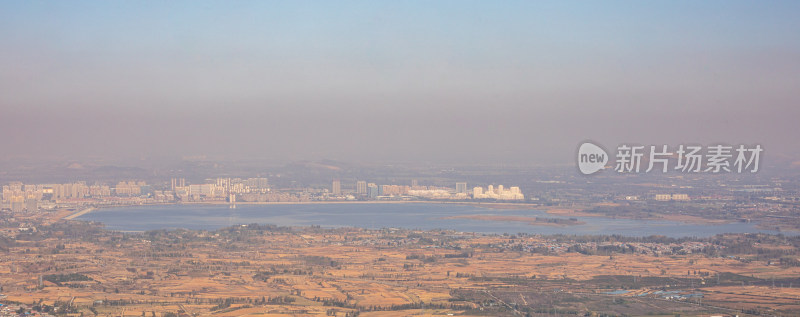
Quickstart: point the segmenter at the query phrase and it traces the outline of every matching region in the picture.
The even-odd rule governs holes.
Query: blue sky
[[[21,1],[0,3],[0,134],[7,135],[0,144],[20,156],[52,155],[58,157],[209,155],[222,158],[253,157],[282,160],[329,158],[356,161],[414,160],[423,157],[437,161],[466,160],[552,163],[568,160],[579,141],[590,138],[609,144],[636,142],[647,144],[695,142],[763,143],[784,157],[797,157],[800,144],[794,137],[800,90],[800,3],[793,1],[754,2],[750,1],[395,1],[117,1]]]

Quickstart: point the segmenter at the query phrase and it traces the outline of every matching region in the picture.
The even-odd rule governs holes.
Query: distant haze
[[[622,2],[442,1],[283,1],[144,2],[134,1],[20,1],[0,3],[0,159],[101,157],[109,160],[204,155],[219,159],[313,160],[326,159],[359,162],[422,161],[464,163],[571,163],[576,146],[589,138],[612,148],[622,142],[649,144],[712,143],[762,143],[768,155],[794,160],[800,158],[800,18],[800,2],[706,1]]]

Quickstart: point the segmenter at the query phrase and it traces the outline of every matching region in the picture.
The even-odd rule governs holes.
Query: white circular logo
[[[608,154],[600,147],[590,142],[586,142],[581,144],[578,150],[578,154],[577,161],[580,172],[585,175],[589,175],[595,173],[603,168],[608,161]]]

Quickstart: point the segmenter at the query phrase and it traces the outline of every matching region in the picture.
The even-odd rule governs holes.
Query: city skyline
[[[241,178],[220,177],[196,183],[186,182],[185,178],[171,178],[169,182],[163,181],[153,184],[138,180],[121,180],[114,184],[95,181],[89,186],[86,181],[77,181],[69,183],[50,183],[38,184],[18,182],[10,182],[0,187],[0,212],[6,210],[17,214],[25,212],[30,213],[47,212],[67,208],[82,208],[86,213],[96,208],[114,206],[165,205],[179,203],[228,203],[232,209],[238,203],[301,203],[314,201],[318,202],[391,201],[397,202],[420,201],[505,201],[524,202],[525,196],[517,185],[505,190],[503,185],[488,184],[485,192],[481,186],[473,187],[472,192],[467,192],[467,182],[455,182],[454,187],[418,185],[417,180],[411,180],[410,185],[390,184],[378,184],[361,180],[356,181],[354,187],[342,190],[340,180],[333,180],[329,191],[327,187],[309,186],[301,188],[275,188],[269,185],[269,178],[259,177]]]

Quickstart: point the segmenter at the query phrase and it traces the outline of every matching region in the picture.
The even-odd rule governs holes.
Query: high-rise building
[[[176,188],[180,188],[185,187],[185,178],[172,178],[171,183],[171,190],[174,191],[175,191]]]
[[[379,191],[379,187],[375,184],[373,183],[369,183],[367,186],[367,193],[369,197],[374,199],[375,198],[380,195]]]
[[[34,212],[38,211],[38,200],[34,197],[32,196],[25,199],[25,208],[27,212]]]
[[[473,190],[473,195],[472,195],[474,199],[485,199],[508,200],[523,200],[525,199],[519,187],[515,186],[510,187],[510,189],[505,189],[504,185],[499,185],[495,188],[493,185],[489,185],[484,192],[482,187],[474,187]]]
[[[24,197],[20,196],[14,196],[9,199],[10,203],[10,208],[12,212],[16,213],[20,213],[24,210],[25,206],[25,201]]]
[[[367,193],[367,182],[365,181],[357,181],[356,186],[356,193],[362,195],[366,195]]]
[[[23,191],[23,184],[20,182],[13,182],[8,185],[3,186],[3,201],[7,201],[11,199],[11,197],[20,195]]]
[[[63,199],[64,197],[64,186],[61,184],[56,184],[52,185],[52,187],[53,190],[52,197],[53,200]]]
[[[250,178],[246,180],[245,179],[244,184],[247,186],[254,189],[265,189],[269,187],[267,178]]]
[[[456,183],[456,193],[461,193],[466,194],[467,192],[467,183],[465,182],[459,182],[461,183]]]
[[[411,182],[411,187],[417,187],[418,185],[418,180],[416,179],[412,179]]]
[[[380,188],[380,194],[382,195],[393,196],[399,196],[408,194],[409,188],[409,186],[403,185],[381,185]]]
[[[147,185],[143,182],[138,183],[133,181],[124,182],[126,181],[120,181],[114,189],[115,194],[121,196],[137,196],[141,194],[141,186]]]
[[[339,180],[334,180],[332,183],[332,188],[331,193],[334,195],[340,195],[341,193],[341,184]]]
[[[473,190],[473,198],[477,199],[482,198],[483,194],[483,188],[481,187],[474,187]]]
[[[89,187],[89,196],[96,197],[103,197],[110,196],[111,194],[111,190],[109,186],[105,185],[93,185]]]

